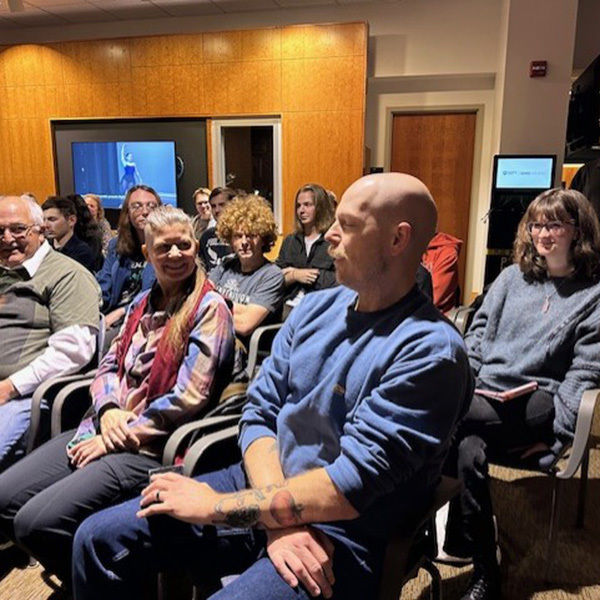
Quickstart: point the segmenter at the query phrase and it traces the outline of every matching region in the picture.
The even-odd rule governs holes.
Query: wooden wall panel
[[[50,119],[137,117],[211,116],[280,115],[283,123],[283,149],[284,232],[291,230],[293,219],[293,197],[298,186],[308,181],[318,181],[339,194],[362,172],[363,135],[365,100],[367,27],[362,23],[278,27],[262,29],[60,43],[0,47],[0,193],[34,192],[40,199],[55,192],[50,131]]]
[[[283,145],[286,149],[288,158],[284,163],[283,171],[284,185],[283,193],[284,215],[284,231],[290,231],[293,227],[293,200],[297,189],[302,185],[309,182],[318,182],[328,189],[332,189],[339,198],[345,189],[361,174],[362,164],[364,120],[362,110],[351,111],[307,112],[285,113],[283,123]]]

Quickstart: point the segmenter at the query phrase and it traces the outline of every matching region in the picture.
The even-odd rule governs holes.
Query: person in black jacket
[[[335,272],[333,260],[328,253],[329,244],[323,237],[333,222],[335,209],[326,190],[320,184],[305,184],[297,191],[295,199],[295,232],[284,238],[276,264],[283,270],[286,288],[286,305],[295,306],[304,295],[311,291],[328,288],[336,285]]]
[[[48,198],[43,205],[45,235],[54,249],[77,261],[91,272],[96,271],[97,258],[89,245],[76,234],[77,212],[74,202],[70,198],[53,196]]]

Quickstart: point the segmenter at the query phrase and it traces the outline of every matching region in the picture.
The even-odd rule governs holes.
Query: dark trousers
[[[494,570],[496,562],[496,548],[492,506],[488,475],[488,458],[504,462],[512,456],[517,462],[524,449],[539,441],[552,445],[554,412],[553,398],[551,394],[539,390],[531,394],[502,403],[475,394],[469,411],[458,429],[447,463],[447,473],[463,480],[462,494],[450,504],[445,550],[451,554],[457,554],[456,545],[467,547],[473,557],[474,565]]]
[[[70,584],[72,543],[77,528],[86,517],[99,510],[137,495],[148,482],[148,470],[161,465],[156,459],[142,454],[119,453],[107,455],[90,463],[80,470],[72,467],[66,453],[66,446],[73,436],[75,431],[69,431],[51,440],[11,467],[0,476],[0,531],[23,547],[65,583]]]
[[[241,573],[233,582],[211,596],[211,600],[308,600],[312,598],[303,587],[291,588],[278,574],[265,552],[265,535],[263,531],[209,526],[196,526],[165,516],[156,516],[142,519],[135,517],[141,501],[137,498],[93,515],[82,524],[76,534],[73,551],[73,588],[75,600],[128,600],[141,597],[141,591],[151,582],[158,571],[171,567],[186,568],[198,583],[211,583],[223,575]],[[361,553],[355,540],[329,537],[334,545],[333,568],[336,579],[333,598],[343,600],[366,600],[376,597],[378,576],[360,557]],[[246,488],[248,484],[240,463],[228,468],[196,477],[220,492],[231,492]]]

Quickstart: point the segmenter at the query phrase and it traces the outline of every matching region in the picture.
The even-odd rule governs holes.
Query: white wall
[[[560,172],[565,141],[569,91],[571,82],[577,11],[577,0],[511,0],[508,21],[506,53],[504,68],[504,85],[497,90],[502,94],[502,112],[498,126],[501,127],[499,149],[503,153],[544,153],[559,154],[558,168]],[[546,60],[548,64],[547,77],[533,78],[529,77],[529,65],[532,60]]]

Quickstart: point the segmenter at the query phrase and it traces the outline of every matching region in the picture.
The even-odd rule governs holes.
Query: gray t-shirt
[[[284,293],[284,278],[281,269],[273,263],[267,261],[261,267],[250,273],[242,273],[238,257],[224,259],[222,263],[211,270],[208,277],[214,284],[221,295],[232,302],[245,305],[254,304],[262,306],[268,309],[270,313],[276,314],[280,309]]]

